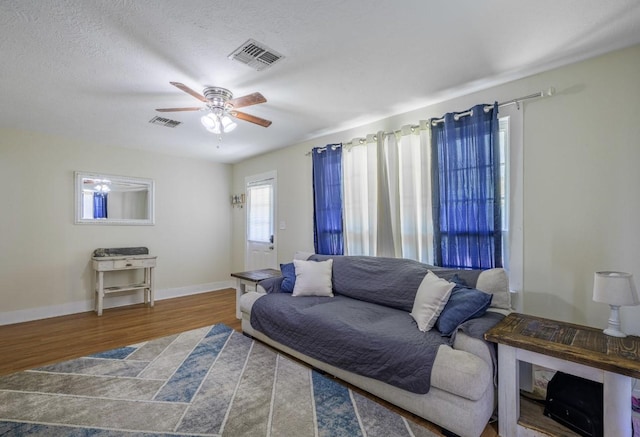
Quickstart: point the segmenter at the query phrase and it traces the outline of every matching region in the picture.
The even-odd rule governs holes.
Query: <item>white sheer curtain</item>
[[[386,136],[383,132],[368,136],[365,144],[359,145],[358,139],[353,141],[354,145],[343,153],[343,170],[345,237],[345,253],[351,255],[366,255],[411,258],[429,264],[432,260],[432,235],[430,189],[430,145],[427,121],[421,123],[421,128],[406,126],[394,134]]]
[[[345,255],[375,255],[377,251],[377,190],[377,173],[378,163],[377,146],[373,135],[369,135],[365,143],[361,145],[357,139],[351,142],[356,145],[343,150],[343,206]]]

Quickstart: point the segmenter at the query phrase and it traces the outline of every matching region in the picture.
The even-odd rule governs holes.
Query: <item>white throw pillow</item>
[[[455,284],[437,276],[433,272],[428,271],[421,283],[417,291],[411,315],[417,323],[419,330],[425,332],[430,330],[435,324],[439,316],[446,304],[455,285]]]
[[[493,294],[492,302],[490,306],[492,308],[511,309],[511,295],[509,289],[509,284],[508,277],[505,270],[502,268],[494,268],[482,271],[478,277],[475,288],[487,293]]]
[[[293,291],[291,296],[325,296],[332,297],[332,268],[333,260],[331,259],[324,261],[306,261],[294,259],[293,261],[295,269],[296,279]]]

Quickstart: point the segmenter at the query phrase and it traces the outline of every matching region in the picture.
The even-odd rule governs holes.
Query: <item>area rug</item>
[[[0,436],[137,436],[253,436],[384,437],[395,436],[434,437],[433,433],[335,381],[288,358],[222,324],[218,324],[61,363],[0,377]]]

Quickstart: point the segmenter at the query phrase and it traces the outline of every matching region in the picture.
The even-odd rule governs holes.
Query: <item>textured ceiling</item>
[[[208,0],[0,0],[0,127],[31,130],[99,144],[122,146],[224,162],[235,162],[257,154],[417,108],[446,97],[448,93],[473,91],[640,42],[640,3],[636,0],[396,0],[392,1]],[[225,86],[238,96],[260,91],[269,101],[241,110],[274,121],[268,129],[239,120],[237,129],[221,139],[202,128],[199,112],[156,113],[158,107],[199,106],[200,102],[169,84],[170,80],[180,82],[200,92],[205,85]],[[283,54],[286,58],[261,72],[226,58],[229,54],[250,37]],[[155,114],[183,122],[173,129],[147,123]]]

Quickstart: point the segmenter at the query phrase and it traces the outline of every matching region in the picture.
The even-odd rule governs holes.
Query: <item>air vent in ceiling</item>
[[[250,39],[243,44],[231,53],[228,58],[245,64],[258,71],[264,70],[280,60],[284,58],[284,56],[263,44],[251,39]]]
[[[172,128],[174,128],[180,124],[182,123],[179,121],[173,120],[166,118],[155,116],[149,122],[149,123],[156,124]]]

